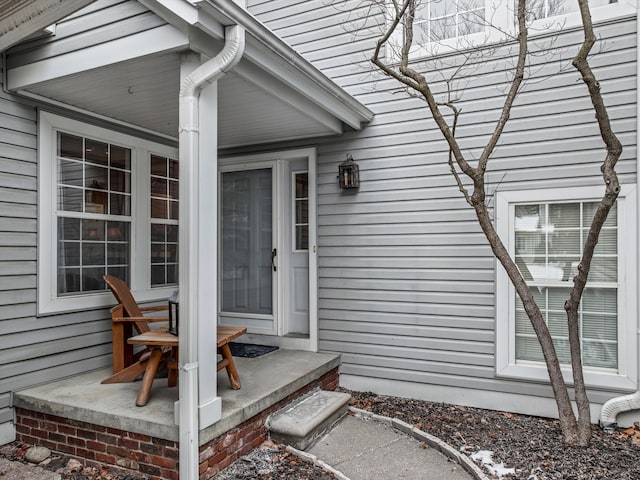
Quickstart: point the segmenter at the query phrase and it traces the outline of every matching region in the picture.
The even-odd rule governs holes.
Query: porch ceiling
[[[115,119],[178,139],[178,103],[180,60],[180,53],[167,53],[144,57],[54,79],[26,87],[21,91]],[[294,91],[275,91],[267,86],[275,82],[264,72],[259,72],[260,78],[252,78],[253,71],[249,63],[240,62],[239,70],[243,73],[231,72],[219,81],[219,144],[220,148],[336,134],[339,124],[332,125],[319,121],[312,108],[304,109]]]

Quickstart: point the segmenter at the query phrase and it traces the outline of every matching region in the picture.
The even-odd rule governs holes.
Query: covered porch
[[[18,440],[47,447],[82,459],[89,464],[105,464],[163,479],[178,479],[179,428],[173,404],[178,398],[178,387],[167,388],[166,378],[156,378],[150,400],[146,407],[134,407],[139,383],[101,384],[102,380],[110,375],[110,369],[100,369],[73,377],[14,393],[14,405],[17,410]],[[314,388],[336,389],[338,378],[339,355],[280,349],[257,358],[235,358],[243,384],[241,390],[232,390],[224,370],[218,373],[218,393],[222,402],[222,419],[199,432],[199,472],[207,478],[262,442],[266,437],[265,421],[269,414],[288,404],[292,399]]]
[[[133,470],[143,465],[154,478],[177,478],[178,456],[181,479],[191,480],[225,463],[234,443],[225,432],[240,428],[253,438],[240,437],[241,448],[249,448],[264,435],[264,417],[281,402],[314,386],[336,387],[338,357],[317,354],[317,311],[316,154],[312,139],[360,129],[374,115],[280,39],[234,0],[97,2],[60,21],[54,33],[39,32],[33,41],[16,45],[5,53],[6,90],[38,104],[39,211],[38,216],[38,286],[37,315],[62,322],[82,312],[104,312],[115,304],[112,294],[91,276],[110,272],[110,254],[119,247],[118,267],[139,302],[163,302],[176,288],[180,290],[179,386],[170,389],[158,378],[146,408],[134,407],[138,384],[99,385],[109,372],[92,370],[108,359],[78,348],[75,370],[63,370],[70,378],[14,394],[19,440],[48,442],[53,448]],[[211,342],[223,321],[249,327],[249,334],[289,349],[252,360],[237,359],[243,389],[230,391],[225,373],[215,374],[216,352]],[[239,280],[238,267],[225,273],[223,261],[231,258],[223,246],[258,232],[265,242],[252,250],[267,259],[253,269],[270,282],[230,291],[240,301],[225,303],[225,287]],[[84,225],[92,222],[105,232],[98,260],[67,254],[65,248],[88,248],[93,241],[85,238]],[[250,212],[233,209],[225,216],[224,205],[240,205],[255,185],[267,183],[268,196],[252,198]],[[289,319],[296,306],[289,286],[302,286],[304,329]],[[305,147],[274,154],[274,145],[289,140]],[[293,220],[296,202],[309,210],[302,227]],[[92,146],[99,144],[107,152],[124,152],[122,162],[109,153],[97,160]],[[106,351],[105,328],[89,347]],[[65,224],[83,225],[81,240],[67,233]],[[246,296],[260,307],[249,312],[241,311]],[[297,227],[302,231],[300,248],[291,248]],[[122,227],[113,239],[108,238],[111,222]],[[161,282],[152,273],[157,266],[164,267]],[[179,276],[169,277],[169,265],[176,269],[179,257]],[[235,234],[231,228],[242,220],[245,230]],[[147,439],[153,447],[137,451]],[[233,158],[220,155],[226,151],[238,152]],[[300,196],[292,196],[300,179]],[[149,454],[164,465],[156,468]],[[153,169],[161,159],[161,174]],[[249,271],[242,278],[259,278]],[[78,339],[86,336],[72,327]],[[238,194],[240,184],[251,185]],[[77,151],[66,145],[79,144]]]

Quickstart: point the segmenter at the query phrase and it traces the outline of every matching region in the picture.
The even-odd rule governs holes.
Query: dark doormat
[[[229,344],[232,356],[239,357],[253,358],[258,357],[276,350],[280,347],[274,346],[258,345],[241,343],[237,342],[230,342]]]

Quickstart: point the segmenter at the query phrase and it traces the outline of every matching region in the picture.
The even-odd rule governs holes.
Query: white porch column
[[[221,419],[221,400],[217,395],[216,375],[217,245],[216,211],[217,207],[217,83],[213,83],[195,94],[180,96],[180,241],[179,245],[180,271],[179,276],[180,298],[180,349],[179,400],[176,404],[176,416],[180,425],[180,476],[186,480],[196,480],[198,476],[199,431]],[[200,55],[190,54],[182,57],[181,72],[181,84],[190,79],[190,75],[200,67]]]
[[[180,342],[180,363],[178,414],[180,429],[180,479],[185,480],[198,480],[198,463],[199,431],[221,419],[221,399],[216,396],[216,376],[217,266],[216,257],[217,217],[217,80],[238,63],[244,51],[245,32],[243,27],[233,25],[225,27],[225,45],[218,54],[200,65],[198,58],[193,55],[182,56],[179,100],[179,138],[181,191],[180,196],[180,274],[179,278],[181,303]]]
[[[199,161],[197,157],[197,142],[193,141],[197,134],[197,117],[197,98],[181,98],[179,102],[185,102],[186,106],[180,105],[179,160],[180,191],[179,268],[180,308],[181,322],[179,336],[179,399],[176,403],[176,417],[179,428],[180,454],[180,477],[186,480],[196,480],[198,476],[198,454],[199,440],[198,403],[197,322],[189,320],[198,316],[197,292],[198,286],[198,201]],[[189,54],[181,58],[180,80],[182,85],[188,77],[200,64],[199,55]]]
[[[216,80],[202,89],[200,97],[199,178],[199,190],[200,194],[198,222],[199,239],[198,258],[198,303],[199,319],[198,323],[199,385],[200,430],[209,426],[221,419],[221,399],[217,396],[217,379],[216,366],[217,354],[216,343],[217,321],[217,281],[218,277],[217,252],[217,236],[218,202],[217,196],[218,174],[218,133],[218,88]]]

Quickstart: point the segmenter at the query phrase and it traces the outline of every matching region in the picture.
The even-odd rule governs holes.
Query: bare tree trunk
[[[578,429],[574,443],[582,445],[588,444],[590,436],[590,411],[583,374],[580,338],[578,309],[587,280],[595,248],[603,225],[618,196],[620,189],[615,166],[622,152],[622,146],[611,127],[606,107],[600,91],[600,86],[589,64],[587,57],[596,41],[587,0],[578,0],[583,25],[584,41],[578,53],[573,60],[573,66],[580,72],[588,90],[598,123],[601,136],[607,150],[607,154],[601,168],[605,185],[605,193],[596,211],[583,249],[583,253],[569,298],[565,303],[565,309],[567,313],[571,360],[576,402],[578,410]]]
[[[513,104],[523,81],[528,51],[527,46],[528,38],[525,20],[525,0],[517,0],[517,29],[518,57],[512,80],[503,105],[500,117],[475,167],[466,161],[455,137],[455,130],[460,111],[451,100],[441,104],[436,101],[425,76],[410,66],[409,52],[413,42],[413,24],[417,0],[392,0],[390,5],[395,19],[378,41],[371,61],[386,74],[396,79],[423,98],[449,146],[449,164],[458,186],[467,201],[474,209],[479,223],[495,256],[504,268],[522,303],[540,343],[558,409],[559,418],[565,442],[574,445],[588,445],[590,438],[590,408],[583,376],[578,309],[587,280],[593,254],[602,227],[619,193],[619,186],[614,167],[623,149],[611,128],[605,105],[599,90],[599,85],[589,65],[587,57],[595,41],[587,0],[579,0],[585,38],[582,47],[572,63],[581,74],[586,85],[596,114],[602,138],[607,148],[607,155],[602,167],[606,190],[592,223],[569,298],[565,304],[567,315],[575,397],[578,413],[576,417],[550,332],[530,289],[517,266],[495,230],[485,199],[485,175],[488,162],[509,118]],[[393,33],[400,26],[404,27],[399,66],[385,63],[381,55],[382,47],[388,43]],[[468,192],[456,169],[456,165],[473,183],[472,194]],[[441,105],[448,108],[455,114],[451,129],[440,109]]]
[[[526,313],[533,327],[541,347],[558,411],[559,422],[566,442],[574,445],[583,443],[576,441],[578,434],[578,425],[572,407],[571,401],[550,332],[530,289],[495,230],[484,200],[484,191],[481,196],[474,193],[471,199],[480,225],[492,249],[494,255],[503,266],[523,304]]]

